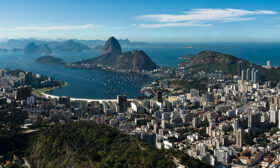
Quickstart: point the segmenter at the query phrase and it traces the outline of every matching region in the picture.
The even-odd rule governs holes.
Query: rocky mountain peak
[[[102,54],[109,54],[107,53],[116,54],[121,54],[122,52],[121,47],[118,41],[115,37],[110,37],[106,42],[102,52]]]

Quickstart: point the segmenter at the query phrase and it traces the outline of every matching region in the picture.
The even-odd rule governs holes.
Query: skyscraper
[[[241,124],[239,123],[241,123],[239,118],[235,118],[237,119],[233,119],[233,129],[237,130],[238,129],[239,129]]]
[[[246,77],[249,82],[251,79],[251,73],[249,68],[248,67],[246,74],[247,76]]]
[[[252,68],[251,75],[251,81],[254,81],[254,76],[255,68]]]
[[[25,87],[19,87],[17,90],[17,95],[16,96],[18,100],[22,100],[27,98],[27,97],[31,96],[31,92],[32,88],[28,86],[23,86]]]
[[[240,79],[245,80],[245,70],[242,70],[241,76],[242,78]]]
[[[127,97],[124,95],[118,95],[117,98],[117,102],[120,109],[120,112],[125,112],[127,109]]]
[[[27,85],[31,85],[32,83],[32,72],[26,72],[25,81],[25,82]]]
[[[276,124],[279,116],[278,113],[278,111],[272,110],[270,112],[270,122],[275,123]]]
[[[156,94],[156,99],[158,102],[162,102],[162,91],[157,91]]]
[[[244,133],[243,129],[238,129],[236,133],[236,145],[241,148],[244,143]]]
[[[250,128],[254,128],[259,127],[259,126],[261,122],[260,123],[261,119],[261,114],[259,113],[251,113],[253,114],[249,114],[248,117],[248,127]]]
[[[241,76],[242,70],[242,61],[238,61],[237,64],[237,75],[240,76]]]
[[[259,70],[255,70],[257,71],[254,71],[254,75],[253,82],[257,82],[259,78]]]

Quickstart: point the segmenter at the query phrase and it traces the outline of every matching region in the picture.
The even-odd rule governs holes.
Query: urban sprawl
[[[184,68],[161,68],[148,73],[156,76],[156,80],[141,90],[144,96],[137,99],[129,99],[124,95],[118,95],[116,100],[100,100],[92,101],[74,100],[69,97],[50,97],[39,90],[43,88],[58,88],[64,85],[64,82],[57,81],[49,77],[44,77],[34,73],[4,69],[0,70],[0,110],[3,111],[12,105],[23,112],[27,112],[27,117],[21,127],[29,131],[36,131],[36,125],[51,124],[85,120],[107,125],[116,128],[142,140],[157,148],[163,149],[178,149],[210,165],[216,166],[221,165],[235,167],[275,167],[280,166],[280,117],[279,111],[280,105],[280,84],[275,86],[269,81],[262,84],[258,83],[259,73],[257,69],[243,69],[241,60],[237,65],[236,75],[226,74],[219,70],[214,73],[199,72],[191,73]],[[2,124],[0,128],[9,130],[11,126]],[[2,166],[19,160],[15,155],[14,160],[2,164]],[[273,68],[268,61],[266,68]],[[0,163],[3,156],[0,156]]]

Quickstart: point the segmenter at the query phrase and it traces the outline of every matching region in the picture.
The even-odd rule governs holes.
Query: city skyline
[[[0,39],[19,38],[32,38],[55,39],[61,38],[68,39],[74,38],[81,39],[99,39],[104,40],[109,36],[114,36],[118,38],[127,38],[133,41],[162,42],[280,42],[280,36],[276,34],[280,31],[279,18],[279,2],[275,0],[270,0],[269,3],[265,2],[256,2],[252,3],[248,0],[228,1],[226,2],[218,0],[212,1],[209,0],[205,1],[200,0],[196,1],[162,1],[158,0],[150,2],[146,0],[137,2],[124,0],[116,2],[111,0],[107,1],[83,1],[83,3],[75,1],[52,1],[38,1],[30,0],[22,1],[17,0],[8,2],[0,1],[0,13],[3,17],[0,26]]]

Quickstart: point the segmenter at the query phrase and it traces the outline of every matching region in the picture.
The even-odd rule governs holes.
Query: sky
[[[111,36],[121,39],[127,38],[132,41],[161,42],[280,42],[280,0],[0,0],[0,39],[15,38],[30,38],[53,39],[61,38],[68,39],[99,39],[104,40]]]

